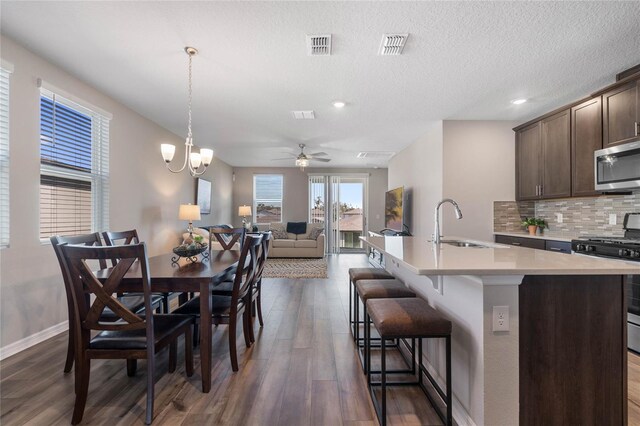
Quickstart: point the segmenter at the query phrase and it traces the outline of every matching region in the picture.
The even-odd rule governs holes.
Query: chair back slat
[[[261,250],[260,256],[257,261],[256,272],[254,275],[254,283],[258,283],[261,280],[266,261],[268,257],[269,247],[269,242],[272,237],[272,233],[270,231],[261,233],[262,237]]]
[[[250,291],[253,281],[257,266],[257,261],[260,255],[262,239],[262,235],[248,235],[243,245],[239,259],[232,290],[232,306],[239,301],[244,299]]]
[[[243,247],[243,243],[245,239],[246,229],[244,228],[235,228],[213,227],[209,227],[209,246],[211,249],[214,238],[219,243],[224,250],[232,250],[236,242],[239,242],[241,250]]]
[[[148,263],[145,243],[124,246],[104,247],[88,247],[69,245],[60,246],[65,265],[71,280],[73,300],[75,306],[76,326],[85,331],[100,330],[108,330],[119,331],[145,329],[149,339],[153,339],[153,312],[151,308],[150,289],[150,281],[148,271]],[[144,318],[131,311],[120,302],[115,295],[120,292],[119,287],[124,276],[136,262],[140,268],[146,316]],[[117,260],[115,267],[110,268],[110,273],[103,283],[98,279],[87,263],[88,260],[101,260]],[[108,323],[100,322],[100,317],[107,306],[113,313],[118,321]],[[95,294],[95,299],[92,303],[85,294]],[[88,339],[89,333],[83,333],[83,339]]]
[[[132,230],[122,231],[106,231],[102,234],[104,239],[107,246],[122,245],[136,244],[141,243],[136,229]]]

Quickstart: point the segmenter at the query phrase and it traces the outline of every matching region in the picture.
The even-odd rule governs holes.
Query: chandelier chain
[[[188,80],[188,133],[187,137],[190,142],[192,138],[192,63],[193,55],[189,53]]]

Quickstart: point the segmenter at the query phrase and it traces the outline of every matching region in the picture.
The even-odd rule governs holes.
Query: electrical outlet
[[[617,223],[617,215],[615,214],[609,214],[609,225],[616,225]]]
[[[494,332],[499,331],[509,331],[509,306],[493,306],[493,324],[492,328]]]
[[[561,213],[556,213],[556,222],[559,223],[563,223],[563,214]]]

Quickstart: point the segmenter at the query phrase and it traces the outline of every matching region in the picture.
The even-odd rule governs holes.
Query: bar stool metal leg
[[[386,426],[386,343],[385,339],[381,339],[381,396],[382,400],[381,409],[381,419],[379,419],[381,426]]]

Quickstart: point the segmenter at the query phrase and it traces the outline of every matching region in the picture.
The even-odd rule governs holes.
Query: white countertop
[[[579,237],[573,237],[565,235],[561,236],[557,236],[552,234],[532,235],[524,232],[520,233],[508,232],[494,232],[493,235],[500,235],[513,237],[537,239],[553,241],[571,242],[572,239],[576,239]]]
[[[613,275],[640,274],[640,263],[625,262],[578,255],[573,255],[485,242],[478,242],[490,246],[485,248],[458,247],[446,244],[435,245],[425,239],[417,237],[361,237],[364,243],[395,259],[408,269],[418,275]],[[447,240],[455,239],[470,240],[457,237],[446,237]]]

